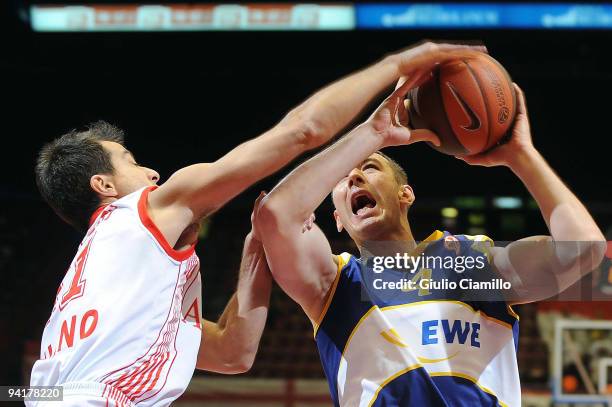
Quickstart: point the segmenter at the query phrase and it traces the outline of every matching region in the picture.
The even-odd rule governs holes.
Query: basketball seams
[[[518,108],[517,103],[517,95],[513,85],[513,81],[506,69],[498,61],[493,58],[490,58],[490,61],[494,63],[494,64],[499,70],[505,78],[510,85],[510,92],[511,90],[513,105],[512,103],[513,111],[513,115],[509,119],[509,123],[513,123],[517,113]],[[510,125],[506,133],[512,129],[514,125]],[[502,135],[501,141],[504,137]]]
[[[508,135],[515,117],[516,110],[517,94],[513,87],[510,76],[500,63],[485,53],[476,57],[467,56],[455,59],[439,67],[440,71],[432,85],[426,86],[428,82],[421,86],[424,92],[419,92],[419,108],[425,110],[422,114],[424,123],[420,126],[435,128],[442,143],[440,147],[433,146],[436,150],[452,155],[469,155],[487,152]],[[457,145],[465,152],[456,154]]]
[[[463,144],[455,132],[447,111],[445,100],[442,92],[443,86],[443,79],[442,70],[440,66],[435,76],[436,86],[433,86],[433,91],[435,92],[435,96],[437,97],[442,108],[444,121],[448,127],[448,129],[451,133],[453,138],[452,140],[441,140],[443,144],[454,144],[449,148],[460,150],[455,154],[460,155],[470,152]]]
[[[488,99],[487,98],[483,91],[483,85],[478,77],[470,65],[468,60],[462,60],[466,67],[468,72],[476,82],[478,85],[478,90],[484,103],[487,117],[487,137],[485,147],[482,152],[483,152],[489,149],[489,144],[491,137],[492,130],[495,127],[492,125],[490,108]]]

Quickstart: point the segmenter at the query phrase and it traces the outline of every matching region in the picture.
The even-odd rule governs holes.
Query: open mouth
[[[361,215],[369,209],[376,207],[376,202],[373,198],[368,192],[364,190],[360,190],[354,194],[351,198],[351,208],[354,215]]]

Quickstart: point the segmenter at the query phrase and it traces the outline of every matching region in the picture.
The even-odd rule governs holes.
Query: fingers
[[[260,202],[267,194],[267,192],[265,191],[261,191],[259,195],[255,201],[254,207],[256,208]]]
[[[401,76],[396,84],[394,90],[396,90],[402,86],[408,79],[408,76],[404,75],[402,76]]]
[[[253,210],[251,216],[251,222],[253,223],[254,220],[257,216],[257,211],[258,213],[260,203],[262,199],[266,196],[267,192],[265,191],[261,191],[260,194],[255,201],[254,204]]]
[[[476,51],[475,49],[467,47],[457,48],[446,50],[441,50],[436,53],[436,63],[438,64],[458,59],[467,57],[474,56],[482,51]]]
[[[488,53],[487,47],[483,44],[464,44],[442,43],[437,44],[433,44],[438,47],[439,51],[445,51],[468,50],[472,50],[474,51]]]
[[[482,163],[482,159],[480,159],[475,156],[456,156],[454,157],[470,165],[485,165]]]
[[[489,157],[482,154],[478,154],[474,155],[454,156],[458,159],[461,160],[470,165],[473,165],[489,167],[494,165]]]
[[[413,75],[401,77],[394,91],[385,101],[382,106],[386,105],[391,108],[392,118],[395,125],[406,126],[408,123],[408,113],[407,113],[405,101],[407,93],[415,86],[414,84],[419,80],[420,76],[423,72],[421,71],[416,71]]]
[[[449,44],[448,44],[439,44],[435,46],[434,51],[430,54],[434,59],[433,64],[435,65],[451,61],[468,57],[474,57],[481,53],[488,53],[487,49],[482,45]]]
[[[307,232],[305,231],[311,230],[314,224],[314,222],[316,218],[314,213],[312,213],[309,217],[304,223],[302,227],[302,233]]]
[[[421,44],[413,50],[408,51],[404,56],[405,58],[401,66],[402,73],[405,75],[410,73],[414,70],[422,70],[428,72],[432,70],[436,65],[447,61],[472,55],[479,53],[488,53],[486,47],[480,43],[475,44],[439,43],[434,43],[429,41]]]
[[[411,135],[411,140],[414,142],[422,141],[426,141],[431,143],[438,147],[442,144],[438,136],[432,131],[428,129],[414,129],[410,131]]]
[[[526,103],[523,91],[522,90],[516,83],[512,83],[515,90],[517,97],[517,113],[527,115],[527,110]]]
[[[398,125],[403,127],[407,127],[409,123],[409,118],[408,111],[405,106],[406,106],[406,99],[405,101],[396,104],[393,119],[394,125]]]
[[[410,90],[415,87],[420,85],[420,84],[425,77],[426,72],[421,69],[418,69],[409,75],[400,77],[395,89],[391,96],[392,97],[398,97],[404,99]]]

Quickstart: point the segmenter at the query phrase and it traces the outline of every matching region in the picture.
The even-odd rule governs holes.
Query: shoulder
[[[338,269],[338,271],[341,271],[346,265],[350,263],[351,259],[354,259],[354,256],[349,253],[345,252],[342,253],[338,255],[333,255],[335,264],[337,265]]]
[[[473,247],[494,247],[495,243],[493,239],[488,236],[484,234],[471,235],[465,234],[454,235],[448,234],[448,236],[445,236],[445,243],[454,240],[464,243],[463,242],[471,245]]]

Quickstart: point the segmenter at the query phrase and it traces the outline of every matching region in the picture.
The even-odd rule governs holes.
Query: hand
[[[485,45],[477,45],[438,43],[427,41],[415,45],[393,56],[397,59],[399,72],[401,76],[417,77],[425,77],[437,64],[474,52],[487,52]],[[414,86],[419,86],[416,82]]]
[[[314,224],[314,222],[316,219],[315,215],[313,212],[304,223],[302,227],[302,233],[304,233],[307,231],[311,230]]]
[[[532,151],[535,149],[533,145],[532,140],[529,121],[524,94],[515,82],[514,87],[517,97],[517,112],[510,138],[507,143],[500,145],[485,153],[469,156],[459,156],[455,157],[471,165],[478,165],[487,167],[504,165],[511,167],[514,160],[520,157],[523,153]]]
[[[250,233],[248,234],[252,236],[253,240],[254,239],[260,242],[261,242],[261,239],[256,228],[256,221],[259,208],[261,200],[265,197],[267,193],[265,191],[261,191],[260,195],[259,195],[254,204],[254,207],[251,216],[251,224],[252,228]]]
[[[405,100],[407,94],[414,85],[418,78],[413,77],[411,78],[406,78],[403,84],[398,83],[396,90],[386,99],[382,103],[364,124],[371,126],[376,133],[382,137],[383,148],[396,145],[406,145],[421,141],[429,141],[437,146],[441,145],[439,139],[432,131],[425,129],[408,129],[408,111],[406,107]]]

